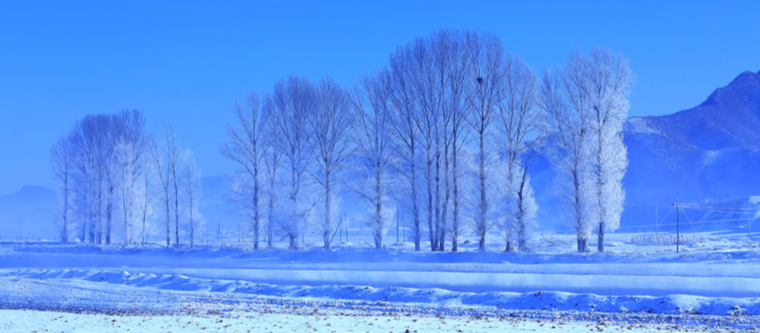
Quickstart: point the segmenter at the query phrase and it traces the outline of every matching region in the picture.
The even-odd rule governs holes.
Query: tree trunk
[[[440,243],[440,236],[442,232],[441,209],[440,190],[441,192],[440,177],[440,153],[436,151],[435,172],[435,225],[435,236],[434,236],[436,244],[433,248],[433,251],[439,251],[442,246]]]
[[[375,245],[377,250],[382,249],[383,232],[382,209],[382,186],[381,188],[382,176],[381,171],[379,167],[376,167],[376,177],[375,182],[376,180],[375,196],[376,194],[375,203],[375,238]]]
[[[435,251],[437,247],[435,235],[434,236],[435,230],[433,224],[433,200],[432,179],[431,181],[432,173],[432,159],[428,157],[426,172],[427,179],[426,179],[428,198],[427,208],[428,212],[428,217],[429,237],[430,241],[431,251]]]
[[[176,183],[176,176],[175,178],[174,192],[175,196],[175,245],[179,245],[179,221],[178,196],[178,186]]]
[[[421,251],[421,235],[419,215],[419,210],[417,194],[416,171],[415,154],[414,141],[412,141],[411,146],[411,171],[412,203],[414,231],[414,237],[415,251]]]
[[[168,248],[171,244],[170,243],[171,230],[170,225],[171,225],[170,210],[170,206],[169,201],[170,199],[168,187],[166,187],[165,190],[166,198],[165,196],[166,214],[166,245]]]
[[[578,235],[577,238],[577,243],[578,253],[587,253],[588,251],[588,238],[580,235]]]
[[[67,175],[64,181],[65,185],[64,186],[64,198],[63,219],[62,240],[63,244],[68,242],[68,218],[67,220],[68,214],[68,193],[69,195],[68,188],[68,177]]]
[[[515,252],[515,248],[513,244],[513,242],[510,238],[510,240],[507,240],[505,250],[505,252],[512,253],[510,252]]]
[[[190,214],[189,218],[190,228],[190,249],[194,248],[194,236],[195,226],[193,218],[193,199],[191,194],[190,201]]]
[[[452,240],[452,252],[458,252],[458,238],[460,226],[459,225],[459,195],[458,178],[457,137],[456,130],[454,131],[453,154],[452,158],[453,180],[453,217]]]
[[[448,144],[444,144],[444,172],[443,176],[444,180],[444,198],[443,202],[441,206],[441,213],[439,231],[439,252],[445,252],[445,243],[447,228],[448,202],[450,198],[449,165],[448,152]]]
[[[487,210],[488,206],[486,194],[486,181],[485,164],[484,131],[481,129],[479,137],[479,151],[480,149],[479,163],[480,196],[478,223],[478,227],[480,232],[479,252],[485,252],[485,239],[487,231]]]
[[[112,225],[113,221],[113,192],[114,188],[109,179],[109,189],[108,187],[109,194],[106,211],[107,220],[106,233],[106,244],[111,244]]]
[[[254,245],[254,249],[257,250],[259,249],[259,239],[260,217],[260,210],[259,203],[260,199],[259,197],[260,187],[258,175],[258,161],[254,168],[254,193],[253,204],[254,212],[253,217]]]
[[[518,237],[518,247],[521,252],[528,252],[529,250],[527,244],[527,227],[525,201],[524,192],[525,194],[525,187],[527,180],[527,174],[528,170],[527,166],[523,168],[523,173],[518,193],[518,213],[517,217]]]
[[[604,230],[604,222],[600,222],[599,226],[598,239],[598,251],[601,253],[605,252],[604,251],[604,235],[605,237]]]
[[[103,201],[102,188],[99,188],[98,193],[98,204],[97,217],[98,215],[97,224],[97,242],[98,244],[102,244],[103,236],[103,225],[102,227],[103,222],[102,221],[103,211],[102,205]],[[100,179],[99,185],[102,185],[102,179]]]
[[[268,249],[272,249],[273,247],[273,228],[274,230],[273,215],[274,201],[270,196],[268,207],[268,212],[267,235],[267,245]],[[273,192],[274,185],[273,183],[272,186],[272,190]]]
[[[330,239],[332,229],[331,226],[331,194],[330,171],[325,172],[325,190],[326,194],[325,201],[325,217],[323,228],[324,251],[330,251],[331,248]]]

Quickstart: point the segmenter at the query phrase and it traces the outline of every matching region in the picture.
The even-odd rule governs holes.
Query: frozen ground
[[[732,331],[756,327],[758,323],[754,316],[743,315],[721,316],[682,314],[669,315],[655,314],[614,314],[590,311],[509,310],[491,306],[473,306],[455,307],[433,304],[395,304],[387,302],[377,302],[258,296],[238,293],[214,293],[136,288],[85,281],[20,279],[0,280],[3,308],[14,310],[0,310],[0,331],[5,332],[197,332],[430,332],[502,332],[547,331],[567,332],[610,331],[652,332],[659,331]]]
[[[68,322],[109,324],[104,314],[131,314],[122,320],[123,325],[155,325],[180,329],[175,319],[193,321],[187,329],[214,326],[215,313],[237,312],[239,317],[262,316],[261,323],[300,323],[308,318],[292,313],[293,305],[334,312],[325,314],[336,328],[324,327],[325,321],[311,323],[319,330],[345,332],[351,324],[356,328],[379,319],[378,331],[403,331],[417,320],[447,320],[446,329],[472,322],[471,331],[485,330],[499,321],[507,328],[529,330],[556,320],[571,324],[561,330],[589,331],[587,325],[601,320],[621,327],[638,322],[643,330],[656,330],[656,325],[706,325],[709,329],[755,327],[760,310],[760,253],[754,240],[744,235],[717,232],[690,235],[690,243],[677,255],[670,244],[650,244],[633,234],[617,234],[612,237],[605,254],[574,254],[572,235],[545,235],[537,240],[533,254],[476,253],[466,245],[462,253],[413,253],[408,248],[377,251],[345,244],[330,252],[314,249],[294,253],[282,250],[246,251],[244,245],[220,247],[211,245],[195,249],[150,247],[146,248],[94,247],[40,243],[0,243],[0,308],[13,310],[0,318],[0,330],[12,323],[4,318],[35,318],[29,325],[58,325],[48,312],[19,312],[18,309],[71,312],[94,312],[92,316],[75,317]],[[231,317],[231,331],[244,331],[245,323]],[[403,314],[398,318],[382,324],[383,314]],[[144,317],[157,314],[166,315],[144,324]],[[362,315],[345,315],[346,311],[356,311]],[[292,331],[286,327],[273,331]],[[29,331],[18,325],[17,331]],[[492,318],[486,322],[475,318]],[[110,325],[101,328],[117,330]]]

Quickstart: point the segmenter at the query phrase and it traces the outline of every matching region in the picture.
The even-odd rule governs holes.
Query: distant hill
[[[56,208],[56,192],[40,186],[25,186],[20,191],[8,195],[0,196],[0,239],[21,239],[28,238],[38,239],[43,238],[53,240],[57,240],[57,235],[56,224],[54,223]]]
[[[629,168],[623,180],[626,193],[626,207],[620,224],[628,228],[656,224],[655,206],[659,204],[660,218],[664,217],[671,208],[669,204],[678,199],[685,204],[712,202],[713,206],[720,202],[734,206],[746,207],[747,198],[760,193],[760,74],[747,71],[741,74],[726,86],[716,90],[699,106],[670,115],[629,118],[624,127],[624,141],[628,148]],[[558,223],[556,198],[550,190],[554,175],[548,162],[542,158],[532,172],[538,202],[541,206],[540,221],[543,226],[550,226]],[[686,211],[690,219],[699,220],[703,218],[702,213]],[[745,221],[737,222],[736,227],[746,225]],[[719,218],[717,214],[710,214],[709,219]]]

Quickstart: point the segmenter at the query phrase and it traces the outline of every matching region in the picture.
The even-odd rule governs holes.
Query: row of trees
[[[468,230],[478,235],[480,251],[484,251],[488,232],[497,226],[504,238],[506,251],[529,251],[528,238],[538,212],[528,171],[540,150],[554,163],[565,218],[578,234],[578,252],[588,251],[588,238],[598,226],[599,251],[603,251],[604,234],[618,227],[624,196],[621,180],[628,165],[621,132],[628,108],[627,98],[633,79],[624,57],[597,46],[588,54],[573,52],[565,67],[545,73],[542,82],[521,58],[505,53],[501,40],[493,35],[469,32],[441,31],[397,48],[387,66],[364,76],[352,89],[343,88],[328,76],[317,83],[295,75],[278,81],[268,95],[251,94],[245,107],[236,106],[236,122],[228,127],[230,141],[221,147],[222,154],[236,164],[231,199],[249,219],[255,248],[259,248],[260,231],[265,224],[268,248],[277,233],[289,240],[289,249],[297,249],[299,238],[310,227],[316,227],[323,238],[324,248],[328,250],[339,226],[340,194],[349,189],[368,205],[365,222],[371,229],[375,248],[383,247],[383,236],[395,214],[402,212],[418,252],[426,229],[431,251],[445,251],[447,242],[457,252],[461,235]]]
[[[628,109],[627,97],[634,79],[623,56],[596,46],[588,54],[574,51],[564,67],[545,71],[542,80],[520,57],[505,52],[502,41],[495,35],[463,31],[441,31],[399,47],[392,53],[386,66],[362,77],[352,88],[345,88],[329,77],[316,82],[296,75],[277,81],[269,94],[250,93],[245,104],[235,106],[235,121],[227,126],[229,140],[220,147],[221,154],[236,165],[228,198],[245,218],[257,250],[263,240],[270,249],[277,238],[287,239],[291,251],[300,248],[299,241],[309,229],[321,235],[324,249],[329,250],[341,223],[341,196],[351,192],[366,205],[367,213],[363,217],[377,249],[382,248],[384,235],[394,218],[401,215],[418,252],[426,239],[432,251],[458,251],[461,236],[469,232],[478,237],[478,249],[485,252],[488,233],[496,228],[503,237],[505,251],[527,251],[537,212],[529,170],[540,153],[548,157],[557,172],[555,183],[565,220],[576,232],[578,252],[588,252],[588,240],[595,230],[599,236],[598,251],[604,251],[604,235],[618,228],[625,195],[621,182],[627,166],[626,150],[621,133]],[[160,211],[165,221],[166,244],[180,244],[180,234],[185,234],[192,245],[202,219],[196,208],[200,194],[199,173],[189,152],[182,153],[172,127],[167,125],[161,145],[145,128],[145,120],[139,112],[132,111],[110,116],[88,116],[53,147],[53,169],[62,189],[62,238],[109,244],[116,229],[128,245],[150,233],[149,215]],[[76,226],[76,236],[69,227]]]
[[[163,142],[159,143],[155,136],[146,130],[144,117],[139,111],[123,111],[114,115],[90,115],[75,124],[70,134],[58,140],[51,150],[51,166],[54,176],[60,186],[59,228],[61,240],[65,242],[77,239],[82,242],[112,244],[115,235],[120,236],[124,244],[145,244],[147,236],[158,231],[151,222],[160,211],[158,201],[163,200],[166,216],[166,245],[170,245],[173,225],[174,243],[180,245],[180,230],[186,236],[192,246],[197,235],[197,231],[203,220],[197,209],[200,195],[200,173],[190,150],[182,151],[171,125],[167,125]]]

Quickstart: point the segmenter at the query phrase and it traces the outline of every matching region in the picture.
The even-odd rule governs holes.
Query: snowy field
[[[460,253],[413,252],[410,245],[377,251],[345,243],[328,253],[315,247],[294,253],[282,249],[251,251],[246,244],[206,245],[191,249],[185,247],[165,248],[155,245],[134,248],[16,242],[0,243],[0,309],[0,331],[120,331],[127,326],[134,331],[249,331],[406,332],[424,332],[438,324],[441,332],[506,331],[544,331],[554,326],[560,331],[583,331],[632,327],[633,331],[750,329],[758,325],[760,314],[760,251],[757,240],[744,234],[715,232],[689,234],[679,254],[666,238],[647,234],[611,234],[606,253],[575,254],[573,235],[538,235],[533,253],[497,253],[498,244],[489,244],[491,252],[479,253],[466,244]]]

